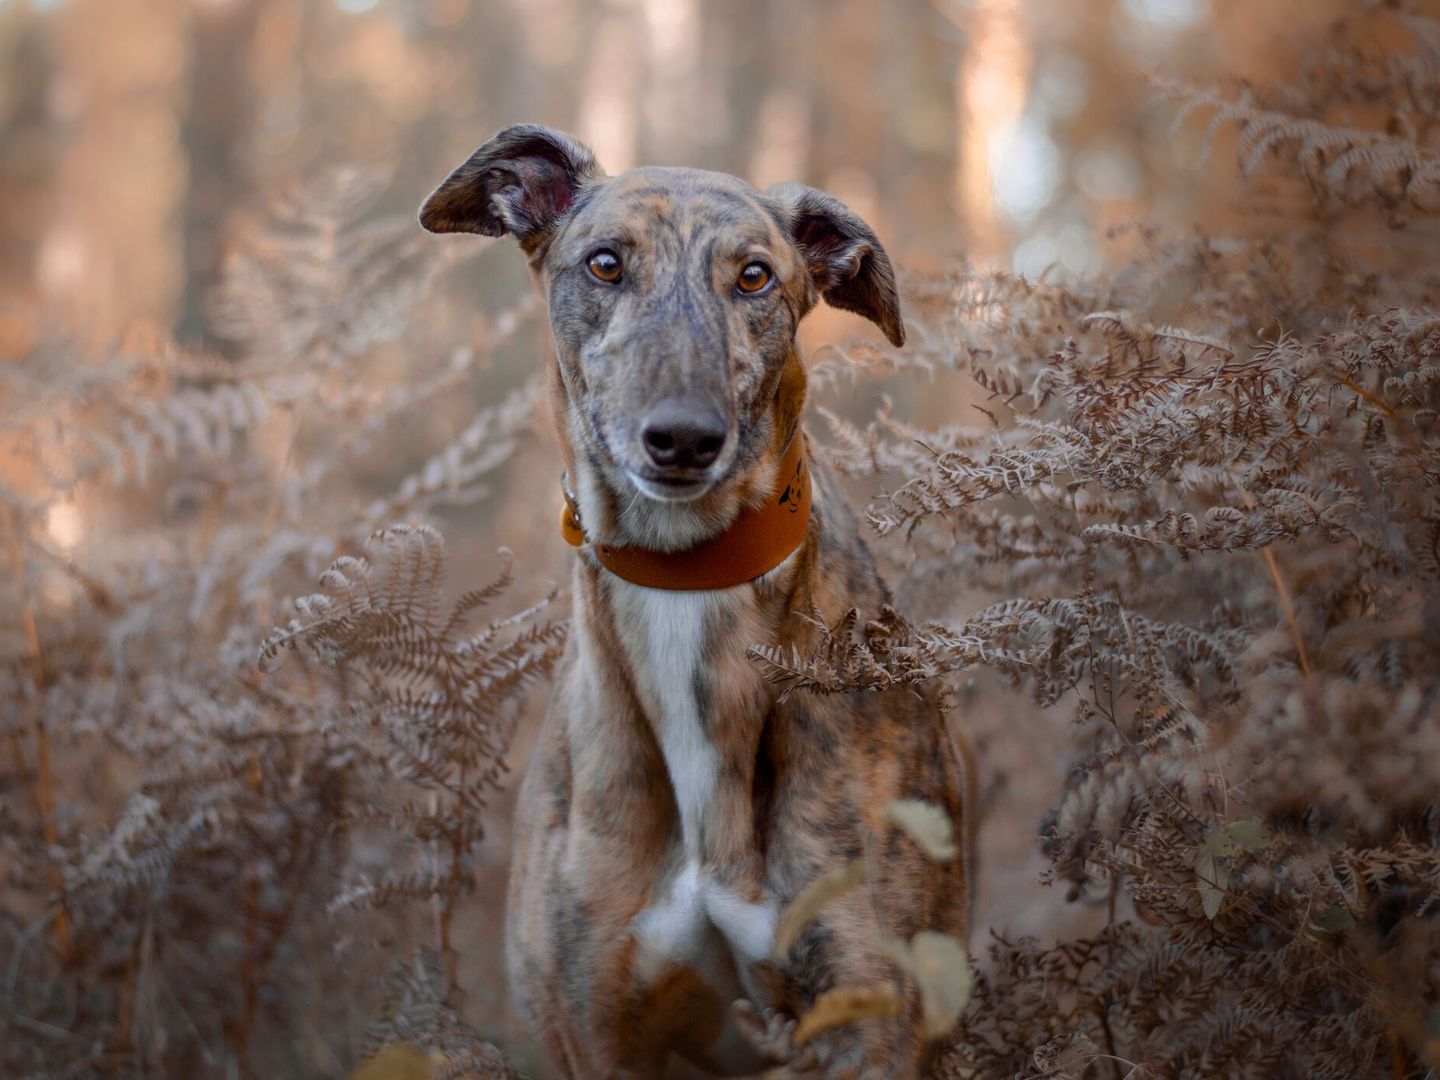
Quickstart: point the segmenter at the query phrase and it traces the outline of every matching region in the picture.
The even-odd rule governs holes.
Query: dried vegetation
[[[1342,23],[1296,87],[1164,91],[1180,100],[1179,133],[1207,120],[1202,150],[1226,143],[1245,177],[1291,187],[1289,200],[1270,200],[1248,236],[1167,235],[1146,226],[1120,231],[1130,260],[1098,281],[1066,285],[962,274],[922,286],[944,329],[910,368],[968,372],[984,391],[969,423],[918,431],[886,410],[866,425],[828,415],[830,456],[847,473],[886,479],[867,516],[888,549],[908,551],[910,572],[939,589],[958,579],[1003,599],[944,624],[912,625],[891,611],[841,622],[811,657],[756,648],[759,661],[793,692],[870,691],[992,669],[1049,708],[1070,775],[1042,830],[1054,880],[1074,901],[1101,897],[1110,913],[1100,934],[1060,942],[995,938],[940,1071],[947,1076],[1430,1077],[1440,1065],[1440,376],[1440,263],[1435,259],[1440,22],[1388,8],[1373,8]]]
[[[1180,103],[1176,137],[1195,135],[1269,195],[1241,236],[1119,230],[1120,268],[1080,285],[957,272],[910,284],[919,347],[894,355],[859,347],[816,364],[820,443],[842,472],[883,491],[867,508],[881,552],[955,617],[914,625],[895,611],[858,613],[827,630],[814,656],[755,646],[754,659],[789,693],[865,692],[992,671],[1045,706],[1068,778],[1041,830],[1058,903],[1100,900],[1105,927],[1077,940],[976,939],[977,977],[938,1067],[943,1077],[1432,1077],[1440,1066],[1440,228],[1440,21],[1375,5],[1343,21],[1296,86],[1162,89]],[[488,408],[386,496],[356,501],[340,479],[382,432],[470,377],[483,350],[459,350],[376,396],[350,374],[408,319],[440,264],[398,224],[368,220],[367,177],[345,174],[283,208],[236,269],[216,311],[241,356],[224,362],[155,342],[87,343],[36,316],[7,316],[0,444],[5,561],[0,786],[1,1061],[6,1075],[208,1074],[237,1063],[257,1073],[341,1073],[365,1052],[407,1041],[449,1075],[505,1075],[509,1065],[462,1022],[451,929],[519,709],[564,638],[546,586],[512,602],[508,565],[495,585],[447,600],[440,536],[421,522],[437,503],[475,500],[532,427],[532,387]],[[424,952],[400,955],[381,1016],[364,1035],[341,1008],[382,904],[415,910]],[[845,415],[835,391],[855,379],[894,391],[938,375],[973,377],[975,405],[945,424],[921,429],[888,404],[870,421]],[[884,987],[846,988],[818,1019],[753,1017],[756,1039],[792,1049],[826,1026],[893,1007]],[[533,309],[524,305],[486,327],[492,340],[509,336]],[[321,592],[281,609],[319,577]]]
[[[0,1070],[7,1075],[219,1075],[238,1065],[257,1075],[343,1075],[367,1042],[364,1010],[382,1005],[356,982],[398,964],[390,1021],[465,1075],[507,1075],[503,1058],[460,1025],[454,911],[473,888],[486,800],[505,777],[504,753],[531,686],[555,663],[565,633],[549,588],[518,603],[507,552],[498,579],[447,604],[441,535],[423,522],[435,505],[473,502],[534,426],[531,387],[477,413],[374,500],[354,478],[374,469],[375,446],[443,395],[465,389],[491,350],[530,315],[528,302],[483,326],[477,347],[415,356],[385,395],[369,389],[446,256],[415,237],[411,220],[373,219],[374,177],[340,172],[280,205],[234,265],[216,308],[237,355],[223,360],[152,340],[84,342],[33,315],[6,318],[0,493],[7,561],[0,722],[0,870],[6,877],[0,911]]]

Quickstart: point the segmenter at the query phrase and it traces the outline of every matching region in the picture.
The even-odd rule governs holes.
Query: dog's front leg
[[[682,843],[674,791],[652,727],[640,717],[624,671],[588,663],[598,652],[578,634],[602,631],[582,612],[577,629],[577,657],[565,672],[528,768],[518,807],[508,934],[512,982],[532,1028],[562,1071],[571,1076],[660,1076],[672,1050],[724,1073],[763,1064],[727,1026],[731,1003],[743,994],[739,948],[754,956],[769,952],[774,908],[762,905],[752,859],[736,856],[753,815],[739,793],[751,783],[737,751],[717,756],[716,782],[702,815],[704,843],[718,845],[710,855],[692,859]]]

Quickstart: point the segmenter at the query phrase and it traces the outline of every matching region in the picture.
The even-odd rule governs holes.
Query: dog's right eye
[[[614,252],[607,249],[603,249],[592,254],[587,261],[587,266],[591,274],[600,281],[610,284],[614,284],[620,280],[622,271],[620,259]]]

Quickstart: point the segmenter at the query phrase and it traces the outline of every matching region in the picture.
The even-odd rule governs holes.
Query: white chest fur
[[[678,808],[683,858],[679,871],[667,882],[663,892],[635,919],[635,931],[650,956],[708,968],[706,953],[718,932],[729,945],[741,971],[770,951],[777,915],[774,903],[748,903],[713,879],[703,864],[703,830],[715,788],[720,756],[706,729],[704,705],[699,698],[707,656],[707,620],[717,605],[738,602],[734,591],[670,592],[616,582],[612,590],[621,636],[628,648],[638,694],[659,742]]]
[[[717,751],[705,731],[697,684],[704,658],[707,615],[719,594],[700,592],[671,592],[618,583],[614,588],[622,639],[632,654],[630,659],[641,701],[655,730],[676,797],[686,858],[698,862],[701,854],[701,832],[705,812],[713,793],[718,765]]]

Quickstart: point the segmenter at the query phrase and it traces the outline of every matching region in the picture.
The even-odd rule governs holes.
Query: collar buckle
[[[578,503],[574,495],[569,482],[568,471],[562,472],[561,486],[564,503],[561,513],[561,529],[563,538],[573,547],[582,547],[588,542],[581,521]]]

